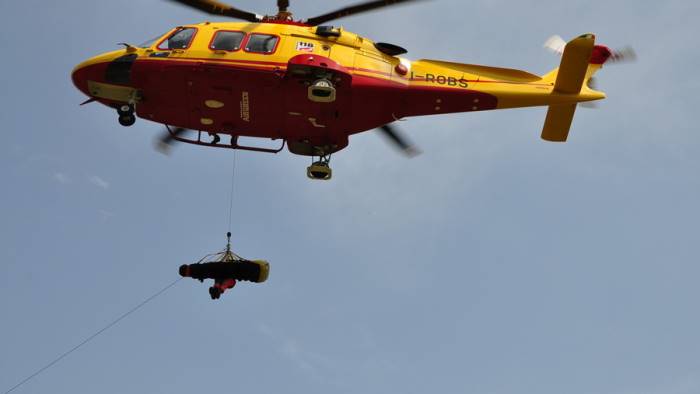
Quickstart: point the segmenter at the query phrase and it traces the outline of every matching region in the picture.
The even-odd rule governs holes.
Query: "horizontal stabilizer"
[[[541,137],[545,140],[555,142],[566,142],[576,108],[576,104],[550,105],[547,114]]]

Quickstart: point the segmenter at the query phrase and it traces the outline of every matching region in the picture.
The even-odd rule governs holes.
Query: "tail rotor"
[[[631,46],[627,46],[614,50],[602,45],[596,45],[591,58],[591,62],[596,64],[619,63],[630,63],[636,61],[637,58],[636,53]],[[543,47],[556,54],[561,56],[567,43],[560,35],[553,35],[545,41]]]
[[[589,77],[586,84],[589,89],[596,91],[598,90],[598,85],[597,80],[593,75],[603,64],[619,64],[635,62],[637,58],[636,53],[631,46],[625,46],[619,49],[614,50],[604,45],[595,45],[591,57],[590,64],[598,67],[589,72]],[[555,54],[562,56],[567,43],[560,35],[553,35],[546,40],[543,47]],[[592,109],[598,108],[597,103],[591,101],[579,103],[581,107]]]

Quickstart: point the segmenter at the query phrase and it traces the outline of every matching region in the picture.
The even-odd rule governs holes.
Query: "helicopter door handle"
[[[184,50],[180,50],[176,49],[171,51],[176,54],[182,54],[186,52]]]

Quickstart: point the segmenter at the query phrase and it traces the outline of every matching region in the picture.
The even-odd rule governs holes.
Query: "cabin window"
[[[245,36],[244,32],[232,31],[218,31],[215,35],[209,48],[215,50],[232,51],[236,51],[240,49],[243,40]]]
[[[273,53],[275,50],[279,41],[279,37],[273,35],[259,34],[251,34],[246,45],[245,50],[248,52],[268,54]]]
[[[196,32],[196,28],[180,28],[172,33],[167,39],[163,41],[159,44],[158,49],[163,50],[185,49],[189,48],[192,41]]]

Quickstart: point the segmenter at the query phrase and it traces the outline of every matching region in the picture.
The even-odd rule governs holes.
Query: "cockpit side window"
[[[276,49],[279,40],[278,36],[263,34],[251,34],[247,42],[245,49],[248,52],[267,54],[273,53]]]
[[[245,33],[238,31],[218,31],[214,36],[210,45],[210,49],[220,51],[218,50],[229,51],[236,51],[240,49],[243,40],[245,36]]]
[[[172,33],[168,38],[163,41],[158,45],[158,49],[163,50],[185,49],[189,48],[192,41],[196,32],[196,28],[180,28]]]

